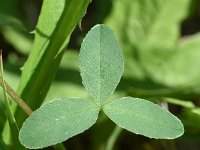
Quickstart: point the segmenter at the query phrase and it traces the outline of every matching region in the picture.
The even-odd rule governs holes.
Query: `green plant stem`
[[[179,99],[169,98],[163,98],[164,100],[165,101],[172,104],[181,106],[182,107],[189,109],[195,108],[196,107],[195,104],[190,101],[184,101]]]
[[[7,116],[10,122],[12,123],[16,123],[14,116],[13,116],[9,101],[7,96],[7,92],[5,91],[7,91],[5,83],[3,77],[3,70],[2,57],[2,53],[0,50],[0,72],[2,79],[2,85],[4,97],[6,110],[7,112]]]
[[[191,100],[192,98],[199,97],[199,93],[200,89],[199,87],[191,88],[189,88],[185,87],[187,88],[182,87],[184,88],[174,89],[164,89],[150,90],[146,90],[134,88],[130,88],[128,89],[128,93],[130,96],[139,97],[169,97],[177,98],[185,100],[189,99]],[[194,92],[195,90],[195,94]]]
[[[65,146],[61,143],[59,143],[55,145],[52,147],[56,150],[66,150]]]
[[[3,86],[1,87],[5,86],[5,89],[9,96],[22,108],[27,115],[31,115],[32,111],[30,107],[19,97],[16,93],[9,85],[9,84],[4,81],[2,77],[0,77],[0,86]]]
[[[105,150],[113,150],[114,145],[116,142],[116,141],[123,129],[120,127],[116,125],[116,126],[108,139],[107,144],[106,142]]]

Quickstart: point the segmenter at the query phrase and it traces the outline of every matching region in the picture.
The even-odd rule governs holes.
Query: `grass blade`
[[[56,0],[58,1],[50,0],[44,0],[41,12],[38,23],[35,30],[35,38],[30,55],[23,69],[22,76],[19,84],[18,91],[17,91],[21,98],[34,110],[40,106],[44,99],[50,86],[54,76],[56,72],[66,47],[69,37],[71,33],[82,17],[85,13],[87,7],[90,1],[86,0],[78,1],[80,0]],[[17,122],[20,128],[26,117],[26,116],[22,110],[17,108],[15,114]]]
[[[13,144],[13,148],[17,150],[21,149],[20,150],[26,149],[20,144],[18,137],[19,133],[19,130],[13,114],[11,108],[7,95],[6,85],[5,84],[3,74],[3,70],[2,51],[0,51],[0,73],[2,80],[2,85],[5,103],[5,106],[8,120],[10,128],[12,134]]]

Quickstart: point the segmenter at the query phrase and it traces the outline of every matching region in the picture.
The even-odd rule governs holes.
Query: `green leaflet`
[[[85,87],[98,105],[102,106],[103,104],[114,91],[119,82],[123,72],[124,68],[123,58],[122,55],[121,50],[119,47],[118,42],[113,33],[112,30],[107,27],[103,25],[97,25],[90,30],[82,43],[79,57],[80,65],[80,69],[83,83]]]
[[[96,121],[98,116],[99,110],[93,102],[77,98],[65,98],[67,99],[62,98],[54,101],[49,102],[44,105],[35,111],[25,122],[22,127],[20,131],[20,135],[19,136],[20,142],[28,148],[35,149],[45,147],[59,143],[64,141],[73,136],[83,132],[93,125]]]
[[[179,119],[174,116],[170,113],[162,109],[162,108],[155,104],[146,100],[136,98],[128,97],[125,97],[118,99],[106,105],[105,105],[103,109],[106,115],[114,122],[121,127],[126,129],[134,133],[143,135],[151,138],[162,139],[171,139],[176,138],[180,136],[184,133],[184,129],[182,124]]]
[[[52,81],[62,57],[65,48],[68,41],[67,39],[75,27],[79,22],[82,17],[85,13],[90,0],[55,0],[57,1],[51,0],[44,0],[41,12],[38,23],[35,30],[35,37],[31,52],[27,61],[24,66],[21,78],[18,89],[18,92],[20,95],[28,104],[33,110],[37,109],[40,106],[44,99]],[[20,126],[26,117],[23,112],[18,108],[15,114]]]

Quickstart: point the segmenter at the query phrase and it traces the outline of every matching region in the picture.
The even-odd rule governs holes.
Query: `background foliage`
[[[72,33],[67,49],[66,49],[57,73],[45,99],[45,101],[61,97],[80,97],[87,98],[88,96],[81,83],[81,78],[79,74],[78,57],[81,42],[85,35],[92,26],[98,23],[105,23],[113,29],[118,38],[123,51],[125,62],[125,72],[115,93],[112,98],[130,95],[131,96],[145,98],[160,104],[179,117],[184,124],[185,129],[185,133],[181,138],[174,140],[153,140],[127,132],[129,131],[121,131],[115,145],[115,149],[142,149],[146,150],[157,149],[199,149],[200,129],[200,104],[199,100],[200,94],[200,72],[199,68],[200,64],[200,6],[199,0],[169,0],[165,3],[161,0],[94,0],[89,6],[86,14],[81,23],[81,30],[78,26]],[[27,58],[30,51],[34,36],[32,33],[35,29],[41,7],[42,1],[8,0],[0,0],[0,47],[3,51],[5,80],[16,90],[20,79],[22,67]],[[72,138],[64,143],[68,149],[102,149],[105,145],[111,134],[115,126],[111,121],[102,115],[94,127],[82,134]],[[3,100],[3,95],[0,98],[0,131],[2,134],[5,123],[5,114]],[[2,138],[0,138],[0,149],[5,146]]]

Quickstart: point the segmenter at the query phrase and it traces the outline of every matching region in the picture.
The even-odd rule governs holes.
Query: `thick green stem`
[[[52,147],[56,150],[66,150],[65,146],[61,143],[59,143],[55,145]]]
[[[116,125],[116,126],[113,131],[108,140],[105,147],[105,150],[113,150],[114,145],[116,142],[116,141],[123,129],[120,127]]]

